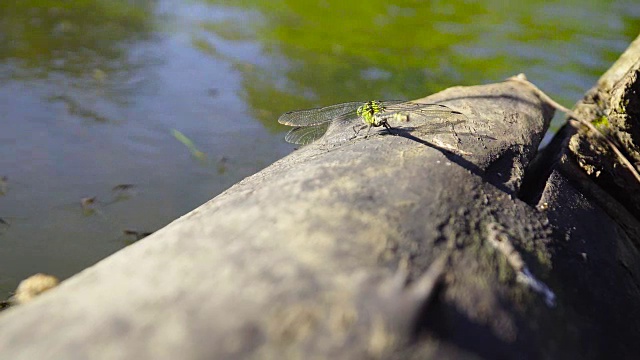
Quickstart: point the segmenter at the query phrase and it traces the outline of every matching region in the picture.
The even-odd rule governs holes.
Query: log
[[[612,67],[600,78],[597,85],[588,92],[575,108],[577,114],[592,121],[602,133],[612,141],[628,161],[630,166],[636,168],[640,161],[640,87],[639,75],[640,71],[640,35]],[[601,140],[597,134],[582,125],[577,132],[570,132],[568,150],[564,154],[571,158],[590,177],[591,188],[602,188],[615,199],[615,203],[608,207],[617,207],[618,203],[632,213],[634,217],[640,218],[640,175],[632,171],[615,156],[610,146]],[[598,190],[588,190],[592,193]]]
[[[573,358],[632,357],[640,351],[639,283],[637,219],[625,206],[604,207],[618,202],[604,190],[595,195],[588,185],[593,183],[569,152],[570,129],[566,127],[543,153],[537,150],[554,111],[532,88],[512,80],[489,85],[451,88],[418,101],[445,105],[465,115],[452,120],[389,119],[394,134],[374,130],[368,137],[349,126],[331,126],[324,138],[292,153],[157,232],[90,267],[27,304],[0,313],[0,359],[104,359],[367,358]]]

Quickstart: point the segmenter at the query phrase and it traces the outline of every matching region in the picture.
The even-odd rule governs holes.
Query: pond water
[[[134,232],[153,232],[220,193],[232,185],[289,153],[294,148],[282,140],[286,128],[277,124],[277,117],[285,111],[349,101],[376,99],[416,99],[451,86],[496,82],[521,72],[562,104],[573,105],[640,32],[640,8],[635,0],[534,2],[470,1],[272,1],[68,0],[0,1],[0,298],[5,298],[21,279],[39,271],[65,278],[137,240]]]

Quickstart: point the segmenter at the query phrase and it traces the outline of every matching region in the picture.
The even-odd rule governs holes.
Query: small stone
[[[11,300],[13,304],[20,305],[29,302],[42,293],[58,285],[60,281],[54,276],[41,273],[38,273],[20,282],[20,283],[14,295]]]

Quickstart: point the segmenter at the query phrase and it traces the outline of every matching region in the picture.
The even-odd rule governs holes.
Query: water
[[[506,6],[502,1],[367,2],[323,1],[232,1],[108,0],[34,1],[0,1],[0,177],[7,176],[7,192],[0,196],[0,215],[10,226],[0,224],[0,297],[5,297],[21,279],[39,271],[66,278],[136,240],[122,230],[153,231],[212,198],[236,182],[289,153],[293,147],[283,141],[287,127],[277,124],[278,115],[290,110],[372,99],[416,99],[450,86],[496,82],[520,72],[566,106],[576,102],[637,35],[640,28],[640,9],[633,0],[540,2],[528,1]],[[177,129],[206,157],[199,157],[173,135]],[[80,199],[96,196],[97,201],[88,212],[82,209]],[[111,191],[117,184],[135,184],[128,192]]]

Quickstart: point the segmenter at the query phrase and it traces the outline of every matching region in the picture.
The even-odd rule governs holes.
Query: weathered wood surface
[[[552,244],[554,274],[566,300],[566,312],[570,320],[567,325],[580,341],[581,349],[575,353],[594,358],[637,358],[640,351],[640,224],[640,183],[632,171],[625,166],[609,145],[585,126],[572,121],[577,130],[569,125],[565,125],[537,161],[538,172],[545,175],[538,182],[545,185],[539,203],[551,201],[556,204],[548,213],[555,234]],[[637,173],[640,159],[638,144],[640,139],[640,100],[638,96],[640,65],[640,37],[638,37],[618,60],[576,106],[573,112],[596,126],[599,132],[608,138],[629,161]]]
[[[588,119],[596,121],[598,129],[613,141],[637,170],[640,161],[640,35],[612,67],[600,78],[598,82],[576,106],[575,112]],[[610,147],[585,127],[580,127],[579,131],[571,133],[567,154],[589,176],[592,183],[608,192],[617,202],[611,206],[622,205],[636,217],[640,219],[640,182],[620,161],[613,153]]]
[[[526,86],[510,81],[482,86],[452,88],[422,100],[441,103],[464,113],[468,119],[452,123],[391,120],[396,135],[380,132],[347,140],[351,128],[331,128],[326,137],[269,166],[161,230],[84,271],[29,304],[6,311],[0,316],[0,359],[102,359],[353,358],[576,358],[627,357],[638,353],[640,262],[634,230],[638,222],[629,212],[612,213],[583,192],[579,176],[570,177],[572,159],[552,157],[566,149],[566,141],[558,140],[530,166],[553,112]]]

